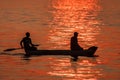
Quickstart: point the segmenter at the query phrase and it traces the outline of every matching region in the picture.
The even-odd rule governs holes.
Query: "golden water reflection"
[[[74,31],[80,32],[79,33],[79,43],[84,47],[88,47],[92,45],[96,45],[97,44],[96,40],[96,36],[98,35],[100,30],[99,25],[100,25],[100,21],[97,17],[100,10],[100,7],[98,3],[98,0],[52,0],[52,8],[51,12],[53,16],[53,18],[52,22],[49,23],[51,24],[50,27],[52,28],[49,34],[50,37],[49,38],[50,43],[51,43],[55,46],[57,46],[53,48],[63,48],[63,46],[67,46],[64,48],[67,49],[69,48],[69,42],[70,38],[72,35]]]
[[[70,80],[68,79],[74,80],[78,79],[79,80],[89,79],[90,80],[97,80],[101,75],[102,77],[102,69],[98,67],[99,68],[95,67],[98,66],[100,64],[98,59],[98,62],[96,59],[92,59],[82,58],[80,59],[76,62],[69,60],[69,58],[65,58],[61,60],[57,60],[55,61],[50,63],[52,66],[51,65],[52,71],[47,73],[53,76],[61,76],[64,78],[62,79]]]

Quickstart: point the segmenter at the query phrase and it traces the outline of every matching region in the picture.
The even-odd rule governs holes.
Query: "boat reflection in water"
[[[100,6],[98,5],[98,1],[96,0],[65,0],[52,0],[52,10],[49,12],[51,12],[53,16],[53,20],[50,22],[51,26],[50,24],[51,29],[49,35],[49,40],[47,41],[53,45],[49,47],[53,49],[63,49],[64,46],[64,49],[69,49],[70,38],[76,30],[79,34],[79,36],[78,38],[80,45],[84,47],[85,48],[87,48],[94,45],[97,45],[96,38],[97,35],[99,34],[100,28],[99,29],[100,20],[97,19],[98,14],[100,10]],[[54,48],[53,46],[54,44]]]
[[[51,45],[52,49],[69,49],[70,41],[70,39],[74,32],[77,31],[79,34],[79,38],[78,36],[79,43],[83,48],[87,48],[94,45],[94,46],[97,45],[96,37],[98,36],[100,30],[99,26],[101,22],[101,21],[97,19],[98,13],[99,15],[100,7],[98,4],[98,0],[53,0],[52,2],[52,6],[53,8],[51,12],[53,16],[53,21],[52,21],[50,26],[51,28],[49,35],[49,43],[53,44]],[[53,75],[69,77],[72,79],[72,77],[76,77],[73,79],[89,79],[96,80],[95,76],[101,75],[100,73],[100,69],[94,69],[94,65],[95,66],[100,62],[98,62],[94,59],[95,60],[84,59],[80,61],[77,62],[79,63],[70,62],[70,61],[66,59],[67,60],[59,60],[54,63],[50,63],[54,65],[52,67],[53,71],[49,72],[49,74]],[[53,46],[55,47],[52,47]]]

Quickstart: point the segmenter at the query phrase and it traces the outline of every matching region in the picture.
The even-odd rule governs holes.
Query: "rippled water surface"
[[[120,43],[119,39],[120,31],[120,10],[119,3],[120,1],[116,0],[107,0],[103,1],[99,0],[43,0],[45,1],[39,0],[24,0],[20,1],[10,0],[4,0],[0,2],[0,80],[119,80],[120,78],[119,73],[120,75],[120,59],[119,54],[120,56]],[[70,56],[34,56],[27,58],[23,56],[24,52],[22,49],[7,52],[2,51],[9,48],[18,48],[20,47],[19,43],[21,39],[25,36],[25,32],[30,32],[31,34],[32,42],[36,44],[40,44],[37,49],[46,49],[55,50],[59,49],[64,50],[68,50],[70,47],[70,39],[75,31],[79,32],[78,40],[80,45],[85,49],[89,48],[89,47],[94,45],[99,47],[95,54],[100,56],[98,57],[79,57],[77,62],[72,61]]]

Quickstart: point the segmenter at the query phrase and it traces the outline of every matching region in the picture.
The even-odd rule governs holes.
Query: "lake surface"
[[[120,40],[120,11],[119,0],[107,0],[103,1],[99,0],[43,0],[45,1],[39,0],[24,0],[20,1],[10,0],[4,0],[0,2],[0,80],[120,80]],[[71,61],[71,56],[34,56],[27,58],[23,56],[24,50],[21,49],[8,52],[4,52],[5,49],[12,48],[19,48],[20,46],[19,44],[21,39],[24,37],[26,32],[30,32],[31,36],[32,42],[36,44],[40,44],[37,49],[48,50],[59,50],[57,49],[66,50],[70,50],[70,39],[75,31],[79,32],[78,40],[80,45],[85,49],[86,49],[92,46],[97,46],[99,47],[95,54],[100,56],[98,57],[79,57],[77,62]]]

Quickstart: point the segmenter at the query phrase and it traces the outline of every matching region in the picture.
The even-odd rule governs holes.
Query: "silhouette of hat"
[[[74,35],[77,35],[78,33],[79,32],[74,32]]]
[[[30,33],[28,32],[26,32],[26,35],[30,35]]]

